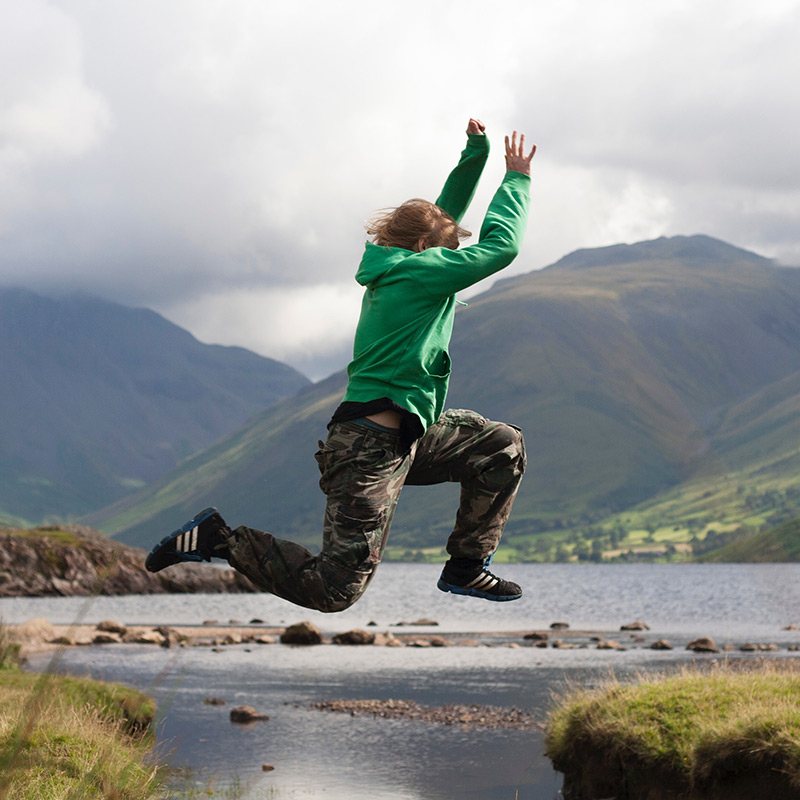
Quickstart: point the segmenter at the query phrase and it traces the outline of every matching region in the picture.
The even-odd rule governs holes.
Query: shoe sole
[[[219,513],[215,507],[209,507],[200,512],[193,518],[164,538],[152,548],[145,561],[145,566],[147,570],[154,573],[178,563],[211,561],[199,554],[195,555],[183,553],[179,554],[174,552],[169,554],[175,560],[168,564],[156,566],[154,562],[155,557],[161,554],[161,550],[167,545],[173,542],[181,535],[190,531],[213,515]]]
[[[464,596],[469,596],[476,597],[496,602],[507,602],[516,600],[522,598],[522,593],[513,595],[494,595],[475,589],[466,588],[445,582],[441,577],[437,583],[437,588],[442,591]]]

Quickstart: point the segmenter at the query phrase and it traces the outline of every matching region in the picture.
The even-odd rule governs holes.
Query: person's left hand
[[[474,118],[470,118],[468,122],[467,130],[467,134],[485,134],[485,125],[479,120]]]

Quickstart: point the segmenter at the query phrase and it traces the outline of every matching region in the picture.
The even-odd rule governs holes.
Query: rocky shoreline
[[[271,625],[257,618],[245,624],[234,619],[225,624],[213,619],[197,625],[130,625],[114,620],[105,620],[95,624],[53,624],[45,619],[33,619],[21,624],[5,624],[11,637],[21,645],[23,654],[61,647],[133,644],[166,647],[206,647],[219,652],[230,646],[288,645],[293,646],[356,646],[430,648],[455,647],[490,647],[551,649],[560,651],[593,649],[624,652],[647,649],[655,653],[683,649],[698,654],[770,654],[800,652],[800,642],[783,640],[764,642],[748,641],[717,643],[711,636],[672,642],[627,623],[621,626],[620,636],[614,639],[600,632],[571,630],[566,622],[554,622],[549,628],[530,631],[491,631],[475,633],[431,632],[438,623],[427,619],[414,622],[397,622],[387,626],[371,625],[335,633],[324,632],[312,623],[303,621],[287,626]],[[791,624],[782,630],[795,632],[797,627]]]
[[[0,530],[0,597],[88,596],[105,595],[188,593],[241,593],[256,592],[255,587],[243,576],[231,569],[221,569],[208,565],[180,564],[156,575],[144,569],[145,551],[115,541],[92,529],[81,526],[60,526],[56,528],[12,529]]]

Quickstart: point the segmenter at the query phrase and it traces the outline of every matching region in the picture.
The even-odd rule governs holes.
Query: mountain
[[[6,522],[81,515],[108,504],[174,469],[182,459],[240,428],[253,415],[311,383],[290,367],[239,348],[201,344],[187,332],[150,310],[130,308],[87,296],[50,298],[22,289],[0,288],[0,363],[4,382],[0,398],[0,504]]]
[[[451,349],[454,366],[448,406],[474,408],[489,417],[511,421],[525,429],[530,464],[507,532],[519,539],[587,524],[661,497],[696,480],[724,479],[730,470],[767,467],[786,479],[800,448],[795,387],[800,377],[800,270],[782,268],[767,259],[706,236],[691,236],[579,251],[545,269],[499,281],[458,313]],[[143,544],[211,502],[234,522],[243,521],[317,545],[323,504],[312,455],[345,385],[343,373],[262,414],[233,437],[192,458],[160,483],[92,520],[126,541]],[[393,543],[414,547],[443,543],[459,499],[457,486],[406,488],[393,529]]]
[[[706,555],[702,560],[714,562],[752,563],[767,562],[800,562],[800,517],[771,530],[763,531],[751,536],[734,541]]]

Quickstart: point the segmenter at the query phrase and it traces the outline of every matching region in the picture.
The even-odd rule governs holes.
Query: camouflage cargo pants
[[[229,542],[231,564],[260,588],[302,606],[326,612],[340,611],[352,605],[362,594],[381,559],[402,486],[460,482],[461,488],[460,506],[446,547],[450,556],[483,559],[496,550],[526,465],[524,442],[519,429],[464,410],[448,410],[407,453],[401,452],[397,433],[372,428],[355,421],[334,424],[316,456],[321,473],[320,486],[328,498],[324,519],[322,551],[316,557],[302,546],[242,525],[232,533]]]

